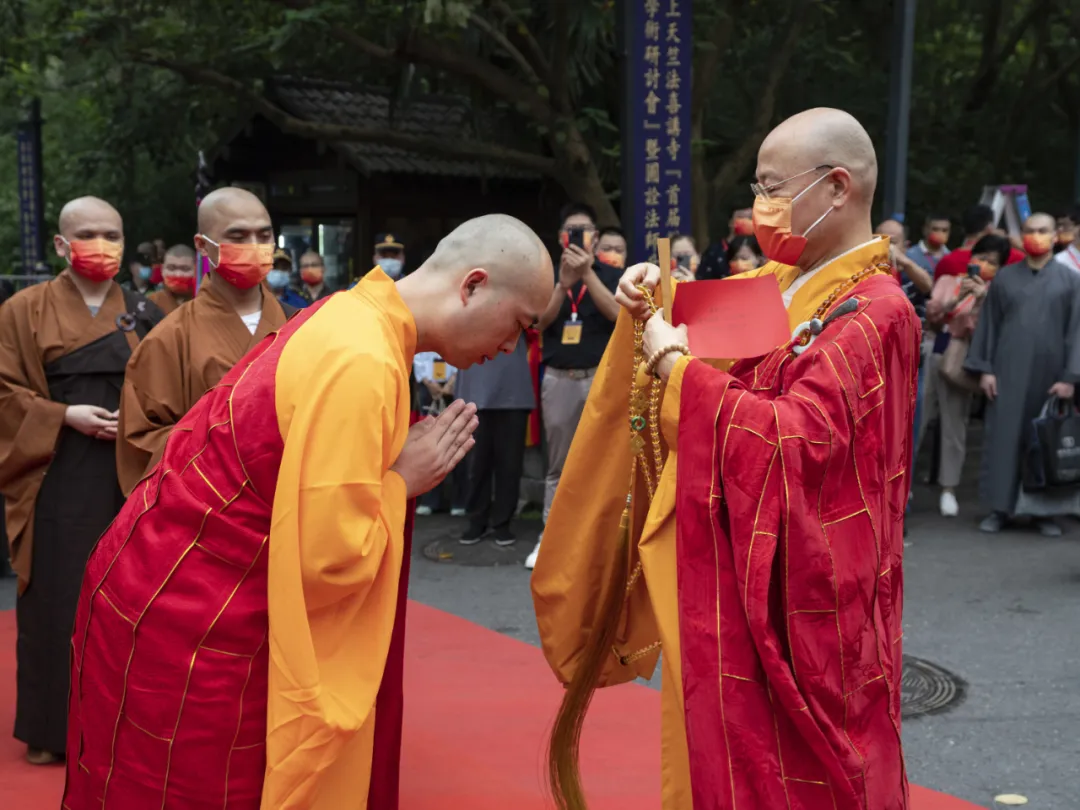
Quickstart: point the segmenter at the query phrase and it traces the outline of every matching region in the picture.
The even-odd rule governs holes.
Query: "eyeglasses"
[[[764,186],[756,182],[751,184],[751,190],[755,197],[761,197],[766,200],[770,198],[769,192],[793,180],[811,173],[825,169],[831,171],[837,167],[827,164],[823,164],[802,172],[768,186]]]

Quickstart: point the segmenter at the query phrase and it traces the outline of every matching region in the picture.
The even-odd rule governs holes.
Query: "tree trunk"
[[[571,201],[585,203],[591,206],[597,214],[598,223],[601,227],[621,225],[620,220],[606,191],[588,145],[580,131],[573,122],[563,119],[556,133],[550,139],[556,158],[555,178],[566,192]]]

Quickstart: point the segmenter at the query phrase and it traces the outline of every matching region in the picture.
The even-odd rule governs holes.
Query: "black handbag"
[[[1064,401],[1055,396],[1048,399],[1039,415],[1031,421],[1022,472],[1023,487],[1027,491],[1038,491],[1051,488],[1080,486],[1080,410],[1074,401]]]

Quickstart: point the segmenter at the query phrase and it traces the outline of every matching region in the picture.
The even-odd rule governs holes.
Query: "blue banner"
[[[36,135],[38,131],[37,125],[31,123],[19,125],[17,129],[18,183],[20,206],[20,238],[22,269],[23,273],[30,274],[39,272],[44,264],[42,249],[43,207],[41,197],[41,167]]]
[[[623,190],[629,196],[624,207],[632,221],[627,223],[632,236],[628,258],[630,262],[655,261],[657,239],[691,231],[691,87],[693,56],[691,0],[624,0],[633,6],[633,12],[627,16],[627,39],[629,47],[629,81],[633,102],[625,143],[629,145],[623,160],[631,161],[630,188]]]

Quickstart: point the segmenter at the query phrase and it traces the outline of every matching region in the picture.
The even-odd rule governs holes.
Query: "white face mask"
[[[401,275],[403,262],[399,259],[386,257],[379,257],[378,264],[382,269],[390,278],[395,279]]]

